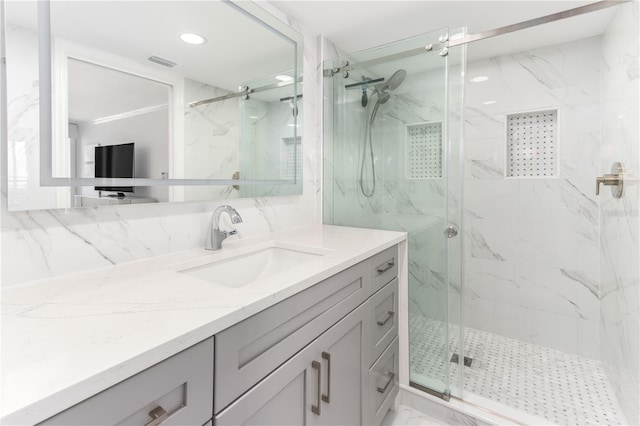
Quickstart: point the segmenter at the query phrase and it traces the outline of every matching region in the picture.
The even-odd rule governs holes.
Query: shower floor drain
[[[465,367],[471,367],[473,360],[472,358],[468,357],[465,356],[463,362]],[[450,362],[458,364],[459,362],[459,355],[456,353],[454,353],[451,358]]]

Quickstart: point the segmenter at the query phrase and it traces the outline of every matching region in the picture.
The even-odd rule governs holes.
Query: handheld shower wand
[[[370,119],[365,122],[365,126],[364,146],[361,164],[359,180],[360,188],[363,195],[368,198],[374,194],[376,185],[375,168],[374,155],[372,141],[372,127],[380,106],[388,102],[391,96],[389,92],[397,89],[402,83],[406,77],[406,71],[403,69],[399,69],[387,80],[374,86],[374,91],[372,95],[377,95],[377,101],[372,111]],[[370,189],[365,188],[364,176],[364,172],[367,154],[367,140],[371,166],[372,180],[372,185]],[[366,93],[366,88],[363,87],[363,94],[361,102],[362,106],[366,107],[368,100]]]

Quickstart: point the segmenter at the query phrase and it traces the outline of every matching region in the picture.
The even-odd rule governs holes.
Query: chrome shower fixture
[[[374,121],[378,111],[379,106],[386,103],[390,99],[390,95],[387,91],[392,91],[397,89],[402,83],[406,77],[407,72],[403,69],[399,69],[385,82],[378,84],[374,85],[374,94],[378,94],[378,99],[372,113],[370,120],[370,124],[372,125]]]
[[[407,72],[403,69],[399,69],[393,73],[388,80],[383,79],[379,79],[379,83],[374,85],[374,89],[372,96],[376,94],[378,98],[367,124],[365,120],[365,128],[364,143],[360,168],[359,183],[362,194],[368,198],[374,194],[376,185],[375,166],[372,138],[372,127],[380,105],[384,104],[389,101],[391,96],[389,92],[397,89],[402,83],[406,77]],[[367,149],[369,155],[371,171],[371,188],[365,182],[365,164],[367,161]],[[361,102],[363,107],[366,107],[368,100],[366,89],[363,89],[363,94]],[[347,88],[360,86],[364,87],[367,83],[371,84],[373,81],[362,82],[344,86]]]

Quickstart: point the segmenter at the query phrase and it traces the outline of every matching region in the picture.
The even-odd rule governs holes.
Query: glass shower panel
[[[346,57],[340,57],[324,65],[325,69],[343,65],[347,61],[356,67],[347,74],[341,72],[325,80],[325,92],[331,100],[325,108],[325,137],[324,182],[325,193],[324,222],[330,224],[404,231],[408,232],[409,260],[410,381],[414,386],[442,394],[449,394],[449,372],[451,355],[449,349],[447,243],[443,231],[449,223],[446,216],[449,194],[447,188],[447,97],[447,55],[437,47],[440,38],[449,31],[444,29]],[[424,47],[430,44],[437,46],[431,51],[398,59],[402,52]],[[394,55],[390,60],[381,59]]]
[[[448,226],[453,226],[458,232],[457,238],[447,238],[447,270],[448,312],[450,371],[450,387],[451,395],[461,398],[463,394],[463,373],[469,361],[463,346],[464,340],[464,334],[462,300],[464,282],[462,262],[462,232],[464,228],[463,219],[463,173],[464,141],[463,137],[464,123],[464,79],[466,68],[466,44],[449,47],[447,58],[447,139],[446,152],[447,157],[446,166],[446,192],[447,196],[446,213],[448,220]],[[466,28],[451,29],[450,39],[454,40],[466,35]]]

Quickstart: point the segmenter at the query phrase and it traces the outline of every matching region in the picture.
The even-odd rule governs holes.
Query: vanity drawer
[[[321,282],[221,332],[216,334],[215,373],[216,392],[214,398],[214,406],[216,415],[254,385],[367,299],[369,290],[368,275],[368,262],[364,261]]]
[[[156,417],[167,418],[155,424],[170,425],[204,425],[213,415],[213,360],[214,348],[213,337],[202,342],[121,382],[90,398],[44,421],[40,425],[146,425]]]
[[[398,275],[398,245],[393,246],[373,256],[369,259],[371,282],[370,294],[372,295]]]
[[[372,364],[378,358],[394,339],[398,334],[398,279],[396,278],[372,296],[368,301],[369,309],[369,325],[370,337],[369,342],[370,354],[368,366]]]
[[[368,423],[376,426],[380,425],[385,415],[394,402],[399,389],[399,361],[398,357],[399,347],[397,336],[391,344],[369,370],[369,387],[368,392],[370,400],[371,408],[370,412],[372,417]]]

